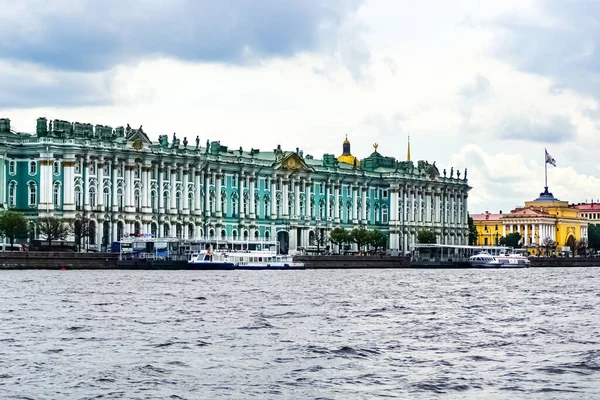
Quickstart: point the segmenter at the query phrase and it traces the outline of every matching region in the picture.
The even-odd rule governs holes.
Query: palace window
[[[281,202],[278,198],[276,201],[276,214],[277,218],[280,218],[281,216]]]
[[[61,187],[60,182],[55,182],[53,186],[53,202],[54,206],[58,208],[60,205],[60,189]]]
[[[270,211],[269,213],[269,208],[270,202],[268,198],[265,198],[264,201],[264,217],[265,219],[269,219]]]
[[[139,212],[141,211],[141,198],[140,191],[139,189],[135,189],[134,194],[134,199],[136,211]]]
[[[29,201],[28,204],[29,206],[33,206],[37,205],[37,187],[35,183],[30,183],[28,186],[28,197]]]
[[[281,181],[278,179],[276,179],[276,190],[281,190]]]
[[[179,192],[176,192],[175,201],[175,207],[177,210],[181,210],[181,192],[177,191]]]
[[[110,199],[110,192],[108,188],[104,188],[103,193],[104,199],[104,203],[105,207],[107,207],[111,204]]]
[[[8,192],[8,203],[9,207],[15,207],[16,205],[16,182],[12,181],[9,185]]]
[[[163,196],[163,201],[164,209],[167,210],[169,209],[170,204],[169,199],[170,201],[169,193],[168,189],[167,191],[164,191]]]
[[[270,190],[270,179],[271,178],[267,177],[265,179],[265,190]]]
[[[209,183],[210,185],[214,185],[215,182],[214,181],[215,177],[214,179],[214,175],[211,174],[209,178]]]
[[[16,161],[14,160],[10,160],[9,163],[9,174],[11,175],[15,175],[16,173]]]
[[[75,174],[81,174],[81,160],[76,160],[75,165]]]
[[[76,210],[80,210],[82,205],[82,195],[81,188],[80,186],[76,186],[74,191],[75,195],[75,204]]]
[[[136,164],[134,168],[134,178],[139,178],[140,176],[140,168],[142,168],[138,165],[140,164]]]
[[[225,217],[227,216],[227,205],[226,196],[222,196],[221,200],[221,204],[222,216]]]
[[[96,165],[95,161],[91,161],[89,165],[90,175],[95,175],[96,173]]]
[[[110,174],[110,163],[106,162],[104,166],[104,174],[107,176],[111,175]]]
[[[124,201],[123,190],[122,188],[118,188],[117,191],[117,201],[118,209],[121,210],[123,209],[124,205]]]
[[[388,197],[388,190],[386,189],[385,188],[382,192],[382,197],[383,199],[387,199]]]
[[[96,191],[95,187],[91,187],[89,190],[89,200],[91,208],[96,206]]]
[[[232,177],[232,185],[233,187],[237,187],[239,182],[239,176],[236,174],[235,173]]]
[[[60,163],[58,161],[54,161],[53,164],[53,173],[56,177],[57,176],[60,174]]]
[[[221,186],[225,186],[226,184],[226,175],[224,174],[222,174],[220,180],[221,178]]]
[[[30,161],[29,164],[29,175],[31,175],[32,176],[37,174],[37,162],[35,161]]]
[[[382,223],[388,223],[388,210],[387,206],[384,206],[382,209]]]
[[[188,194],[188,209],[191,210],[193,209],[194,195],[191,191]]]
[[[157,212],[158,207],[157,202],[157,200],[156,191],[152,190],[151,193],[150,199],[151,203],[151,208],[153,212]]]

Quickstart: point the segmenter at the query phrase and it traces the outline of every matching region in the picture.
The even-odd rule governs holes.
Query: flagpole
[[[547,161],[546,159],[544,163],[545,165],[545,188],[546,190],[548,186],[547,181]]]

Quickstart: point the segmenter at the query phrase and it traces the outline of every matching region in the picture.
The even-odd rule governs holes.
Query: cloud
[[[390,136],[394,137],[403,133],[401,125],[408,118],[403,114],[399,112],[389,116],[378,113],[370,114],[365,117],[364,122],[368,129],[375,130],[376,135]]]
[[[481,74],[477,74],[473,82],[470,83],[461,87],[458,92],[459,98],[459,110],[462,118],[461,127],[461,131],[466,134],[473,133],[477,133],[481,131],[481,127],[477,125],[472,124],[473,108],[479,103],[485,102],[492,96],[492,87],[489,79]]]
[[[452,156],[451,163],[460,166],[464,165],[468,167],[468,182],[472,189],[469,194],[469,212],[474,213],[480,213],[485,211],[494,212],[501,210],[506,213],[517,207],[522,207],[526,201],[535,200],[543,190],[544,182],[544,163],[543,154],[540,154],[539,161],[528,160],[520,154],[512,152],[500,152],[496,154],[487,153],[480,146],[472,145],[466,145]],[[600,190],[600,178],[579,173],[573,167],[564,167],[548,168],[548,185],[550,190],[558,199],[572,203],[580,202],[592,197],[597,198],[597,194]]]
[[[65,106],[90,106],[108,104],[111,100],[112,79],[109,73],[99,72],[94,73],[78,72],[66,72],[47,70],[35,65],[24,63],[13,63],[0,60],[0,108],[22,108],[46,106],[60,107]]]
[[[555,82],[550,93],[560,93],[564,87],[600,99],[600,74],[599,70],[600,60],[600,26],[597,19],[600,14],[600,2],[593,0],[547,0],[540,3],[539,15],[532,18],[524,19],[514,15],[508,15],[498,20],[497,25],[508,35],[501,35],[494,48],[493,53],[502,60],[507,61],[523,71],[548,77]]]
[[[562,143],[570,141],[576,137],[576,129],[572,122],[570,117],[557,115],[538,119],[532,116],[525,115],[521,115],[516,117],[503,119],[498,125],[496,134],[500,139],[521,140],[546,143]]]
[[[345,1],[329,2],[314,0],[255,0],[251,1],[175,0],[171,1],[153,0],[141,2],[137,0],[83,0],[76,2],[69,0],[25,0],[18,2],[3,1],[0,17],[0,54],[3,58],[41,65],[58,70],[81,71],[104,71],[120,64],[129,63],[152,57],[167,57],[193,62],[213,62],[239,64],[251,63],[265,58],[288,57],[304,52],[336,52],[354,76],[360,77],[369,58],[369,52],[360,37],[360,27],[353,16],[363,1]]]

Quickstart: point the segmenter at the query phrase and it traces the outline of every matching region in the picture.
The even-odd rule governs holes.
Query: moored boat
[[[231,263],[234,269],[258,270],[265,269],[304,269],[304,263],[293,260],[293,256],[289,255],[279,254],[275,251],[267,249],[263,250],[237,251],[215,251],[213,254],[213,262],[218,261]]]
[[[502,264],[493,256],[487,253],[483,252],[478,254],[470,256],[467,262],[470,267],[493,267],[497,268],[502,267]]]

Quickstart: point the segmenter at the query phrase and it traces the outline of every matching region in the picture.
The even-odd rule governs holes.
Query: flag
[[[556,160],[548,153],[546,149],[545,150],[545,163],[550,163],[552,165],[556,167]]]

